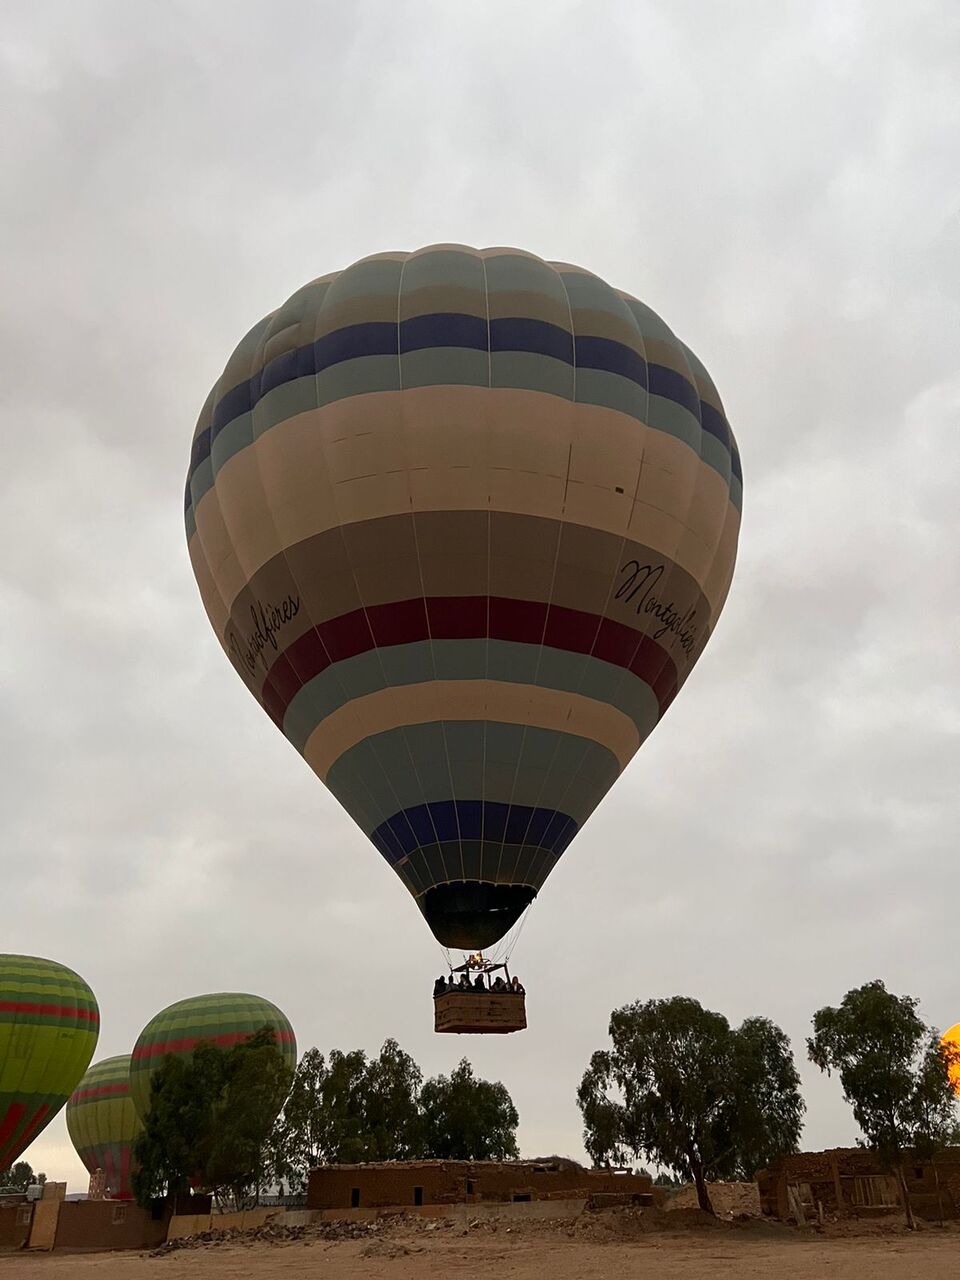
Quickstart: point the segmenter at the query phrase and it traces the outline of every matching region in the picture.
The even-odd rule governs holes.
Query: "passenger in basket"
[[[470,985],[469,978],[466,972],[461,974],[458,985],[462,989],[469,989]]]
[[[502,977],[498,975],[493,985],[492,990],[497,993],[501,993],[507,991],[508,989]]]
[[[520,982],[517,976],[514,976],[511,982],[510,989],[516,994],[523,995],[525,994],[525,990],[523,986]]]
[[[434,997],[444,994],[447,989],[447,985],[446,978],[441,974],[435,981],[433,992]]]
[[[474,989],[478,991],[485,991],[486,989],[482,973],[478,973],[473,984]]]

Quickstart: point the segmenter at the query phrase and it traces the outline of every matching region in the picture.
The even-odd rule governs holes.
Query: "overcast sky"
[[[144,1022],[172,1000],[221,988],[263,993],[289,1013],[301,1046],[375,1049],[393,1035],[432,1075],[464,1055],[509,1088],[519,1107],[521,1152],[583,1154],[575,1088],[614,1007],[630,999],[688,993],[731,1018],[768,1014],[792,1036],[809,1102],[805,1146],[849,1144],[856,1132],[838,1087],[804,1063],[811,1012],[878,975],[942,1028],[960,1019],[956,961],[958,790],[960,379],[960,8],[954,3],[583,2],[174,3],[6,1],[0,21],[0,351],[0,539],[1,950],[51,956],[78,970],[96,990],[103,1018],[97,1057],[129,1051]],[[244,689],[207,624],[187,558],[181,501],[194,423],[208,390],[242,333],[308,279],[372,253],[440,242],[517,246],[587,267],[652,305],[710,368],[741,446],[746,492],[738,569],[720,626],[682,694],[552,875],[531,913],[513,961],[528,987],[529,1031],[509,1038],[434,1037],[430,988],[440,953],[406,891]],[[60,1116],[26,1154],[34,1165],[86,1189]]]

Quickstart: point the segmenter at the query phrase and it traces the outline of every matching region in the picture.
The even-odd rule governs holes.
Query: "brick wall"
[[[129,1201],[66,1201],[61,1204],[54,1247],[58,1249],[85,1250],[105,1250],[151,1248],[165,1242],[170,1212],[164,1205],[158,1215]]]
[[[322,1166],[310,1171],[307,1202],[309,1208],[322,1210],[447,1204],[585,1197],[599,1193],[634,1194],[648,1199],[651,1193],[650,1179],[642,1175],[615,1174],[598,1170],[586,1170],[568,1161],[520,1162],[465,1162],[427,1161],[374,1164]]]
[[[0,1251],[19,1249],[24,1245],[29,1235],[33,1209],[32,1205],[28,1203],[0,1206]]]
[[[816,1216],[818,1204],[826,1214],[864,1215],[882,1211],[899,1198],[890,1171],[885,1169],[874,1152],[860,1147],[784,1156],[756,1177],[764,1215],[786,1220],[794,1216],[788,1188],[802,1198],[805,1213]],[[960,1148],[948,1148],[931,1162],[908,1155],[904,1162],[904,1173],[912,1207],[918,1216],[931,1218],[960,1216]],[[868,1203],[874,1194],[886,1203]]]

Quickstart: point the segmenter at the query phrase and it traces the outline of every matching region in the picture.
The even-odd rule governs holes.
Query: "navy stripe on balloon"
[[[371,321],[341,328],[308,345],[276,357],[247,380],[227,391],[215,406],[210,428],[198,433],[193,444],[191,472],[209,456],[213,440],[232,420],[251,411],[266,392],[298,378],[316,375],[342,362],[368,356],[401,354],[430,348],[454,346],[490,352],[522,352],[547,355],[573,366],[616,374],[662,397],[679,404],[700,420],[703,411],[697,391],[679,372],[657,364],[647,364],[635,349],[612,339],[587,335],[574,336],[560,327],[543,321],[519,317],[490,320],[457,313],[439,313],[409,318],[400,323]],[[709,409],[703,427],[730,448],[729,428],[718,411]]]
[[[485,318],[456,313],[437,313],[413,317],[403,320],[400,325],[400,353],[406,353],[433,348],[456,347],[488,351],[487,322]]]
[[[531,845],[546,849],[558,856],[565,850],[578,830],[578,824],[573,818],[559,811],[490,801],[449,800],[414,806],[399,812],[378,826],[369,836],[374,845],[392,865],[420,849],[444,841],[481,840],[499,845]]]
[[[550,323],[526,318],[493,318],[490,322],[490,352],[524,352],[552,357],[570,365],[575,364],[574,343],[573,336],[568,330]]]

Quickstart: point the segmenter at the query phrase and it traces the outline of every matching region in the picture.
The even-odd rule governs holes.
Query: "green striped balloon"
[[[222,1048],[228,1048],[248,1038],[266,1025],[275,1031],[279,1047],[291,1069],[295,1068],[297,1060],[296,1040],[291,1024],[281,1010],[264,998],[244,993],[211,993],[176,1002],[156,1015],[139,1034],[131,1059],[130,1084],[131,1096],[138,1115],[145,1121],[150,1105],[150,1083],[152,1076],[168,1054],[186,1057],[200,1041],[210,1041]]]
[[[130,1055],[119,1055],[102,1060],[90,1068],[70,1097],[66,1109],[66,1121],[69,1137],[89,1174],[103,1170],[109,1195],[119,1199],[132,1199],[131,1175],[133,1170],[132,1148],[143,1127],[131,1100],[129,1087]]]
[[[11,1166],[63,1106],[85,1072],[96,1046],[99,1033],[99,1011],[93,991],[76,973],[55,961],[29,956],[0,954],[0,1170]]]

